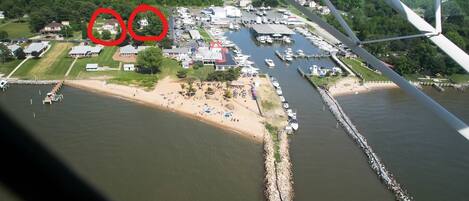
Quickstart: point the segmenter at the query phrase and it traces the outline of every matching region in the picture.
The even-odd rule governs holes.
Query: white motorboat
[[[276,91],[276,92],[278,95],[282,95],[282,91],[279,87]]]
[[[290,63],[293,59],[292,55],[287,54],[286,56],[285,54],[285,59],[286,61],[290,61]]]
[[[289,125],[291,126],[294,131],[297,131],[299,127],[299,125],[297,121],[295,120],[291,120],[293,121],[290,121]]]
[[[294,113],[292,109],[287,109],[287,112],[286,110],[288,117],[292,117]]]
[[[300,49],[301,50],[297,50],[297,55],[300,57],[304,57],[305,56],[304,51]]]
[[[258,39],[257,40],[261,43],[265,43],[266,41],[266,40],[265,36],[260,36],[256,38]]]
[[[274,43],[273,42],[273,39],[270,37],[266,37],[266,42],[270,44]]]
[[[289,109],[289,105],[286,101],[284,104],[283,102],[283,106],[285,109]]]
[[[279,88],[280,86],[278,81],[274,80],[273,82],[272,80],[272,84],[275,88]]]
[[[285,96],[279,96],[279,97],[281,101],[281,102],[285,102],[287,100],[283,97]]]
[[[289,37],[285,36],[284,38],[283,36],[283,41],[286,43],[291,43],[291,39]]]
[[[266,64],[270,67],[274,67],[275,65],[275,64],[272,59],[265,59]]]
[[[0,89],[3,90],[7,89],[8,87],[8,81],[6,80],[0,80]]]

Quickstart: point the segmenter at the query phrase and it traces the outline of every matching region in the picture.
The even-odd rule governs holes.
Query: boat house
[[[256,24],[252,26],[252,29],[257,36],[266,36],[264,35],[272,36],[276,35],[277,36],[289,36],[295,34],[295,32],[291,30],[291,29],[284,25],[278,24]]]
[[[73,47],[69,53],[69,56],[74,57],[79,57],[94,56],[98,56],[101,52],[103,48],[103,46],[99,45],[94,47],[90,46],[85,46],[79,45],[81,46],[77,46]]]

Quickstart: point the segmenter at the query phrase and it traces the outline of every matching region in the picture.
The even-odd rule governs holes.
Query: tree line
[[[415,38],[417,39],[400,40],[388,42],[375,43],[364,45],[366,49],[387,63],[393,65],[396,71],[401,74],[416,74],[434,75],[438,74],[447,75],[466,72],[450,58],[427,39],[423,38]],[[419,33],[413,26],[383,1],[373,0],[331,0],[339,10],[343,11],[343,16],[354,31],[360,40],[378,39],[387,37],[409,35]],[[469,18],[465,12],[469,11],[469,6],[468,1],[461,0],[443,2],[443,13],[448,13],[451,15],[444,15],[443,24],[443,34],[465,51],[469,53]],[[434,22],[434,6],[433,2],[424,4],[420,1],[416,1],[410,6],[423,6],[417,11],[429,22]],[[324,18],[331,24],[340,29],[342,28],[331,14]]]

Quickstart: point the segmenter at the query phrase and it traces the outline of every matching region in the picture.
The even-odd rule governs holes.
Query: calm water
[[[469,194],[468,188],[469,182],[469,142],[448,126],[429,111],[399,89],[373,92],[368,94],[345,96],[338,99],[344,109],[355,124],[373,146],[378,155],[382,157],[391,170],[417,200],[437,201],[446,200],[469,200]],[[442,93],[430,88],[424,91],[464,121],[469,124],[469,92],[462,93],[451,90]]]
[[[244,29],[238,32],[227,33],[227,36],[237,44],[245,54],[250,54],[252,59],[261,70],[279,79],[285,97],[292,107],[297,109],[300,129],[295,136],[291,137],[291,156],[293,164],[295,198],[300,201],[305,200],[329,200],[333,201],[340,200],[354,201],[373,200],[393,200],[393,195],[383,186],[369,167],[367,162],[361,151],[340,127],[336,129],[336,122],[329,110],[323,111],[323,104],[319,95],[305,79],[301,77],[295,68],[300,67],[307,69],[313,64],[324,66],[335,66],[329,59],[313,60],[298,60],[287,66],[275,55],[274,50],[287,48],[279,45],[271,46],[257,46],[253,41],[248,30]],[[303,37],[297,34],[292,37],[296,41],[291,47],[294,51],[301,49],[308,53],[315,53],[320,51]],[[272,69],[267,68],[264,62],[264,58],[272,58],[277,66]]]
[[[102,96],[67,87],[62,91],[65,96],[64,102],[50,106],[41,103],[43,97],[38,94],[39,90],[46,92],[52,86],[13,86],[4,93],[0,93],[0,106],[14,113],[14,117],[33,132],[34,136],[86,180],[107,196],[113,200],[131,201],[166,200],[263,200],[263,167],[262,146],[239,136],[175,114],[146,107],[115,98]],[[0,194],[0,200],[11,200],[10,195],[3,190]],[[33,106],[29,101],[32,96]],[[35,111],[36,118],[32,118]]]

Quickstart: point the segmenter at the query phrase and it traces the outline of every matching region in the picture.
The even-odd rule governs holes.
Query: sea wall
[[[59,82],[58,80],[16,80],[12,79],[7,81],[9,82],[7,83],[14,84],[32,85],[46,85],[55,84]]]
[[[280,150],[280,156],[281,160],[277,162],[275,158],[275,153],[274,148],[275,144],[272,138],[272,134],[266,133],[264,136],[265,166],[266,175],[265,180],[265,195],[268,201],[292,201],[294,196],[293,189],[293,178],[291,168],[291,164],[289,154],[289,146],[288,137],[286,132],[282,130],[278,133]]]
[[[391,172],[387,170],[387,169],[380,159],[367,142],[366,138],[362,135],[359,132],[345,113],[342,109],[339,104],[328,91],[319,87],[316,87],[322,98],[325,103],[336,118],[339,124],[343,127],[346,132],[359,146],[367,157],[371,168],[373,169],[381,180],[394,194],[397,200],[408,201],[412,200],[412,198],[401,186],[396,180]]]

